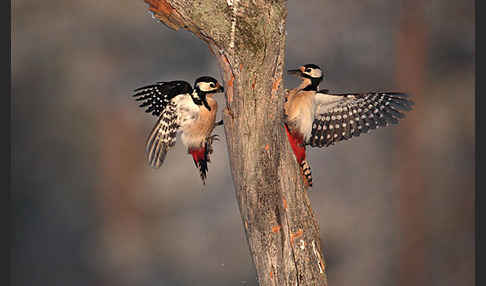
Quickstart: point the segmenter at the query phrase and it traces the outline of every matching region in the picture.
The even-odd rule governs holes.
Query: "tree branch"
[[[283,87],[282,80],[285,46],[285,27],[287,12],[286,0],[209,0],[205,1],[183,0],[145,0],[155,17],[172,29],[187,29],[206,42],[218,61],[226,92],[226,104],[223,117],[234,186],[247,239],[260,285],[327,285],[326,268],[320,245],[319,231],[301,175],[299,167],[288,143],[283,127]]]

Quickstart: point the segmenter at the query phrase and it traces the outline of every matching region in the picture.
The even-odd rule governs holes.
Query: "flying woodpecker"
[[[302,80],[299,86],[287,92],[284,105],[285,119],[285,128],[290,143],[297,160],[301,167],[301,171],[308,186],[312,186],[312,177],[309,164],[306,159],[306,144],[315,147],[326,147],[377,128],[395,124],[406,115],[402,112],[411,110],[413,102],[407,99],[408,95],[400,92],[379,92],[330,94],[328,90],[319,90],[318,84],[323,80],[323,73],[319,66],[312,64],[308,64],[293,70],[288,70],[289,74],[297,75]]]
[[[177,132],[182,131],[181,140],[192,156],[194,163],[199,170],[201,179],[205,185],[208,168],[207,164],[210,160],[209,156],[212,152],[212,142],[216,139],[216,135],[211,136],[214,127],[222,122],[216,123],[217,103],[213,96],[219,92],[224,92],[224,88],[212,77],[206,76],[197,78],[193,89],[187,81],[158,82],[154,84],[134,89],[136,101],[141,101],[140,107],[147,107],[146,112],[159,117],[146,142],[146,151],[149,165],[158,169],[163,163],[170,148],[175,145]]]

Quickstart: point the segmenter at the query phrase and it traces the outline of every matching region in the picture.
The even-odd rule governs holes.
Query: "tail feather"
[[[305,147],[303,137],[296,134],[291,133],[288,128],[287,124],[285,124],[285,128],[290,144],[298,162],[301,168],[301,171],[305,181],[308,186],[312,187],[312,176],[310,166],[306,159]]]
[[[192,155],[195,166],[199,169],[201,179],[202,179],[204,185],[207,175],[207,165],[208,159],[206,150],[205,146],[197,149],[189,149],[189,153]]]
[[[204,185],[205,185],[205,181],[207,177],[208,168],[208,164],[210,161],[210,157],[209,155],[213,152],[212,145],[213,141],[217,141],[218,140],[217,135],[213,135],[213,136],[208,137],[205,142],[203,147],[197,148],[190,148],[188,151],[192,156],[196,167],[199,169],[201,179],[202,179]]]
[[[302,161],[300,165],[301,167],[302,173],[306,180],[308,186],[312,187],[312,178],[311,169],[309,164],[306,159],[305,161]]]

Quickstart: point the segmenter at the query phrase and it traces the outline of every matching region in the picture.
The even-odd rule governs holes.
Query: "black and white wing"
[[[143,107],[149,106],[146,110],[147,113],[151,113],[155,116],[159,116],[162,112],[168,105],[173,97],[183,94],[191,94],[193,90],[190,84],[185,81],[172,81],[168,82],[158,82],[155,84],[142,87],[135,89],[134,92],[137,92],[132,96],[136,98],[136,101],[141,101],[143,102],[138,106]]]
[[[331,94],[326,91],[318,91],[315,97],[317,106],[314,118],[311,135],[307,144],[316,147],[325,147],[340,141],[346,140],[359,135],[373,129],[387,126],[391,124],[397,124],[399,120],[405,117],[403,111],[410,111],[413,104],[408,98],[407,94],[395,92],[379,92],[340,94]]]
[[[158,168],[162,165],[170,148],[175,145],[177,133],[179,126],[177,118],[177,107],[173,100],[169,102],[164,109],[163,109],[158,121],[152,130],[147,140],[146,147],[147,156],[150,167]]]
[[[183,134],[181,138],[184,144],[187,145],[187,140],[184,134],[184,130],[191,127],[199,117],[199,106],[195,104],[190,94],[182,94],[171,99],[164,109],[163,109],[158,121],[148,137],[146,145],[147,158],[150,165],[155,168],[159,168],[163,163],[170,148],[175,145],[176,141],[177,132],[182,130]]]

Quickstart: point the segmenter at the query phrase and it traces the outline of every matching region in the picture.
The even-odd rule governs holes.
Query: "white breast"
[[[312,125],[314,120],[315,108],[315,101],[314,96],[305,96],[301,95],[294,98],[289,102],[292,110],[289,115],[288,119],[294,127],[299,133],[303,135],[305,142],[310,138],[312,130]]]
[[[206,111],[206,107],[201,106],[194,103],[190,95],[178,96],[176,100],[177,108],[179,130],[182,131],[181,138],[182,143],[188,148],[197,148],[201,146],[208,136],[207,132],[211,133],[213,125],[212,122],[206,122],[205,118],[201,116],[201,109]],[[215,112],[218,106],[214,106],[214,110]],[[210,100],[208,97],[208,103]]]

